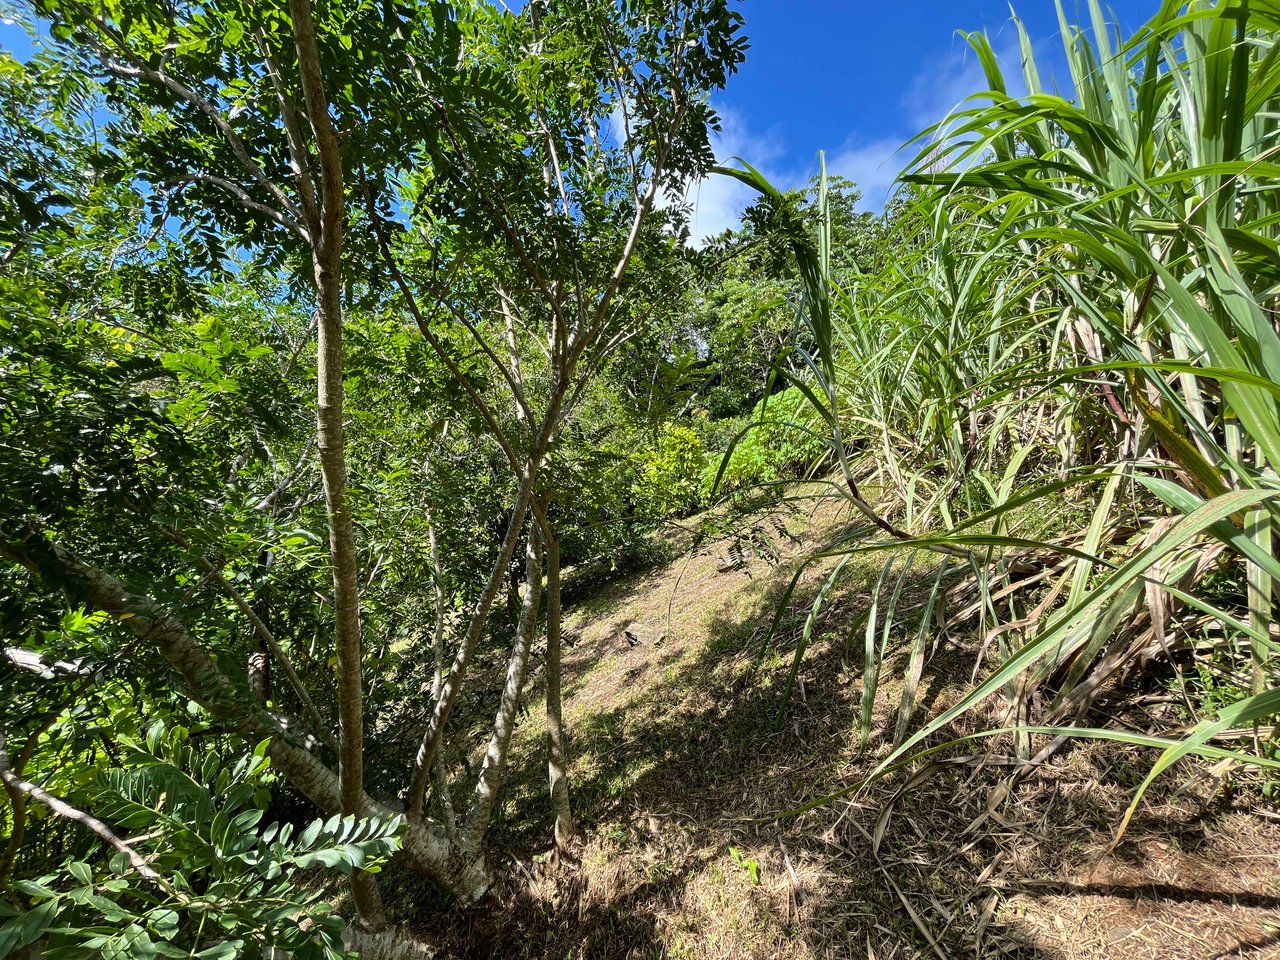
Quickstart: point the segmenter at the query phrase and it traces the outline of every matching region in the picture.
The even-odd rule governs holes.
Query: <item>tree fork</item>
[[[526,546],[526,587],[522,601],[515,641],[509,662],[507,676],[494,721],[491,735],[474,792],[474,799],[462,830],[462,844],[469,849],[480,850],[492,813],[513,734],[534,637],[537,631],[542,587],[542,538],[537,522],[531,524]]]
[[[549,793],[555,819],[554,836],[557,849],[563,853],[568,851],[576,835],[569,794],[569,781],[566,756],[566,737],[562,710],[560,571],[560,547],[558,533],[549,516],[545,501],[538,501],[536,517],[542,526],[546,561],[546,737]]]

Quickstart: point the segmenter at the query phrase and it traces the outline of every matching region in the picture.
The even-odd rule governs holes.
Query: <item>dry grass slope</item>
[[[846,577],[805,659],[797,694],[779,724],[778,709],[794,636],[760,659],[761,640],[798,559],[845,522],[829,502],[814,506],[773,508],[741,518],[736,534],[694,546],[673,563],[610,586],[571,608],[567,696],[573,739],[574,804],[586,839],[577,865],[537,855],[551,831],[542,819],[544,773],[537,702],[525,717],[498,841],[517,854],[504,886],[484,908],[454,918],[442,955],[515,958],[809,958],[1008,957],[1054,959],[1280,957],[1280,825],[1274,812],[1189,765],[1151,797],[1118,849],[1110,852],[1111,830],[1152,757],[1112,743],[1076,747],[1007,791],[1000,757],[954,758],[860,796],[787,819],[774,816],[859,777],[886,748],[903,665],[893,664],[878,695],[873,742],[859,755],[855,716],[861,691],[861,641],[846,643],[847,624],[860,608],[870,569]],[[945,645],[926,667],[920,712],[936,710],[969,681],[977,643]],[[804,577],[792,603],[801,623],[824,572],[816,568]]]

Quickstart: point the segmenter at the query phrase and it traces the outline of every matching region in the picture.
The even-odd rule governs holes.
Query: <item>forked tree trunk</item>
[[[468,849],[480,851],[488,828],[515,726],[533,641],[537,629],[542,587],[542,544],[536,523],[532,522],[526,548],[526,590],[522,600],[516,639],[508,665],[508,673],[474,793],[473,802],[462,829],[462,844]]]

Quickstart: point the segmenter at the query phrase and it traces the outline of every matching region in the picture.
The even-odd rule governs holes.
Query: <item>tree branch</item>
[[[268,752],[273,764],[297,789],[328,814],[342,809],[338,775],[303,747],[278,718],[265,711],[228,680],[203,647],[177,618],[151,599],[131,592],[120,580],[90,564],[34,531],[17,532],[0,528],[0,557],[57,582],[75,602],[113,615],[140,641],[155,648],[168,664],[183,677],[190,695],[236,734],[252,742],[269,739]],[[437,823],[422,819],[409,823],[404,839],[404,854],[416,868],[443,888],[468,901],[479,898],[492,879],[484,857],[464,853],[451,843],[448,833]],[[388,818],[397,812],[364,794],[358,816]]]
[[[344,425],[342,255],[346,222],[346,188],[340,142],[331,120],[310,0],[288,0],[305,106],[320,162],[320,232],[311,242],[318,322],[317,367],[317,441],[327,509],[334,598],[339,726],[339,787],[343,814],[358,815],[366,800],[364,788],[364,705],[361,606],[353,517],[347,491]],[[387,925],[373,873],[358,869],[351,874],[351,890],[361,919],[376,930]]]
[[[154,68],[134,53],[122,36],[89,8],[76,0],[70,0],[70,4],[85,21],[94,25],[126,61],[128,65],[115,62],[99,47],[99,53],[107,70],[116,76],[127,79],[145,79],[163,86],[208,117],[223,136],[243,169],[287,211],[296,218],[299,214],[298,208],[251,157],[243,142],[220,111],[206,98],[163,70]]]
[[[207,183],[218,187],[235,197],[240,204],[248,209],[262,213],[278,224],[290,230],[304,240],[308,240],[308,232],[301,224],[272,207],[254,200],[242,187],[227,179],[213,174],[191,172],[179,177],[160,181],[159,186],[165,187],[182,186],[191,183]]]
[[[171,888],[137,851],[120,838],[102,821],[88,813],[80,810],[35,784],[21,778],[10,769],[4,736],[0,733],[0,779],[8,789],[16,791],[41,803],[57,815],[86,827],[119,852],[124,853],[135,872],[170,896],[183,901],[187,898]]]
[[[367,209],[373,226],[381,258],[389,271],[421,334],[436,355],[462,387],[490,429],[495,439],[515,473],[520,474],[520,464],[513,447],[492,410],[431,329],[429,321],[420,309],[416,299],[392,252],[382,219],[378,212],[366,179],[364,189]],[[510,375],[495,356],[491,359],[510,381]],[[474,339],[480,340],[477,332]]]
[[[268,39],[264,30],[260,26],[257,35],[269,76],[277,96],[290,153],[291,163],[297,182],[304,218],[310,230],[319,231],[319,211],[316,204],[315,189],[308,166],[309,152],[307,148],[297,107],[285,88],[282,72],[271,53]]]
[[[533,641],[537,629],[542,587],[542,537],[536,522],[531,529],[526,548],[526,593],[523,599],[516,638],[509,660],[506,680],[495,717],[492,732],[475,788],[473,802],[462,831],[463,845],[471,849],[480,848],[492,814],[502,770],[509,750]]]

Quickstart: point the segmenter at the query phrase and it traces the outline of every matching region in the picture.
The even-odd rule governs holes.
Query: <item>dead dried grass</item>
[[[671,565],[611,586],[570,613],[575,643],[566,660],[573,749],[573,796],[585,839],[577,864],[538,856],[547,839],[537,704],[530,711],[512,759],[512,778],[498,842],[516,853],[512,868],[488,904],[448,917],[441,956],[533,958],[803,958],[1012,957],[1066,960],[1280,956],[1280,822],[1232,798],[1210,777],[1175,797],[1176,776],[1148,801],[1120,847],[1109,851],[1113,828],[1151,757],[1117,744],[1077,745],[1008,790],[1008,770],[995,754],[933,764],[902,793],[900,782],[789,819],[776,814],[857,778],[887,746],[882,736],[898,700],[900,664],[888,664],[876,708],[877,739],[859,756],[854,721],[861,684],[860,651],[846,648],[842,632],[820,633],[806,657],[799,689],[782,724],[775,722],[789,649],[759,659],[760,642],[797,557],[835,530],[843,518],[830,504],[808,513],[777,511],[747,518],[747,524],[780,522],[796,536],[772,556],[723,570],[732,539],[704,543]],[[928,666],[920,695],[920,711],[934,711],[965,687],[974,650],[946,646]],[[867,570],[850,574],[827,614],[835,625],[857,608]],[[824,571],[814,569],[792,602],[804,610]]]

